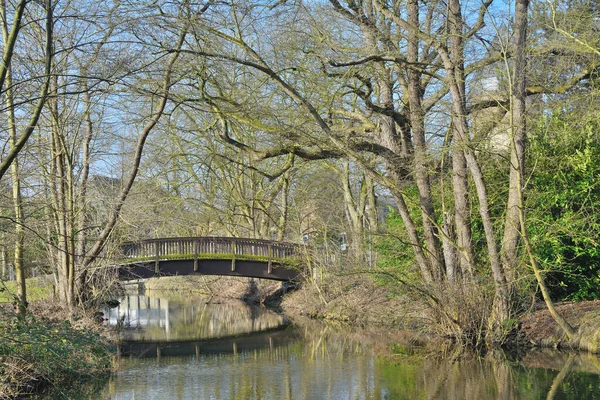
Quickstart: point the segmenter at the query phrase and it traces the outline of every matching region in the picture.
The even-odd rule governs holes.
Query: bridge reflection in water
[[[297,331],[292,329],[288,330],[280,328],[266,331],[211,340],[172,342],[153,343],[135,342],[127,342],[119,344],[117,351],[118,356],[122,356],[140,358],[155,358],[159,360],[163,357],[193,357],[198,360],[203,356],[214,355],[235,355],[263,349],[275,349],[297,341],[300,337]]]
[[[109,308],[105,310],[108,325],[113,326],[119,325],[124,331],[127,336],[127,331],[143,328],[157,327],[163,328],[168,339],[170,329],[169,318],[169,299],[153,298],[146,296],[126,296],[121,299],[121,304],[115,308]]]
[[[104,310],[107,317],[107,323],[112,326],[118,326],[122,328],[121,336],[124,341],[134,341],[138,343],[153,343],[193,341],[231,337],[281,328],[286,326],[287,322],[283,316],[260,307],[250,307],[238,300],[222,300],[218,302],[208,302],[200,297],[193,302],[145,296],[131,296],[124,297],[118,307]]]

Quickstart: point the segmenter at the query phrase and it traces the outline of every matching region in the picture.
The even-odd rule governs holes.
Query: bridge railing
[[[175,238],[150,239],[133,242],[127,242],[121,245],[122,252],[126,260],[139,260],[177,258],[206,258],[212,255],[217,255],[239,258],[245,257],[254,259],[277,260],[296,262],[302,257],[301,245],[289,243],[257,239],[220,237],[179,237]]]

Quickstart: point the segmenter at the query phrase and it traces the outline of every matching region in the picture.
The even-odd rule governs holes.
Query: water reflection
[[[502,400],[515,399],[600,399],[600,360],[597,356],[567,354],[548,351],[532,353],[519,360],[510,360],[502,353],[491,353],[484,357],[466,356],[441,358],[429,356],[425,349],[412,347],[409,341],[395,345],[398,355],[383,357],[375,355],[373,348],[388,346],[378,345],[380,339],[311,322],[277,330],[268,327],[280,317],[265,310],[252,310],[238,303],[213,305],[197,303],[193,311],[185,311],[172,305],[182,302],[161,300],[160,306],[149,307],[143,313],[133,296],[128,303],[134,307],[127,313],[124,309],[127,301],[116,315],[117,320],[125,316],[124,323],[144,340],[125,343],[121,349],[128,355],[119,360],[118,371],[103,392],[95,398],[120,399],[494,399]],[[199,336],[188,341],[168,342],[164,340],[169,329],[171,335],[181,330],[186,338],[192,337],[195,328]],[[221,339],[210,338],[207,321],[213,321],[214,331]],[[251,326],[264,328],[261,332],[249,333]],[[149,337],[143,331],[163,331],[162,336],[156,333]],[[162,339],[150,343],[148,337]],[[228,323],[239,328],[226,328]]]
[[[241,301],[231,300],[215,302],[210,302],[202,298],[189,299],[185,301],[180,299],[156,298],[145,296],[125,296],[118,307],[105,309],[108,324],[112,326],[119,326],[121,330],[121,336],[125,341],[146,342],[162,342],[185,341],[218,338],[274,329],[286,325],[286,320],[280,315],[263,308],[255,307],[250,307]]]

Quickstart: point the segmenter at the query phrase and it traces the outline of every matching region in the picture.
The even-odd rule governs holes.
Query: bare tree
[[[524,113],[523,97],[533,92],[515,73],[514,82],[521,97],[513,102],[504,94],[493,100],[476,98],[472,76],[520,51],[518,47],[507,52],[486,45],[495,39],[485,29],[491,0],[477,6],[474,13],[463,15],[464,2],[453,0],[446,4],[411,0],[406,3],[374,0],[357,3],[330,0],[330,9],[323,5],[303,6],[279,5],[267,11],[258,4],[248,8],[235,3],[217,7],[210,21],[195,20],[195,46],[181,50],[202,60],[205,71],[235,65],[256,81],[262,76],[269,81],[253,95],[246,91],[234,102],[231,97],[211,96],[227,119],[249,121],[254,114],[253,124],[262,123],[266,135],[273,138],[268,147],[245,143],[243,138],[226,135],[227,142],[260,161],[290,154],[309,160],[336,158],[349,159],[361,166],[368,175],[393,194],[430,300],[434,307],[445,307],[442,298],[449,283],[460,285],[482,271],[482,264],[487,265],[495,293],[493,311],[489,318],[489,340],[504,340],[507,323],[515,313],[513,302],[521,226],[518,202],[522,185],[525,124],[517,122],[513,150],[506,182],[510,182],[506,206],[508,211],[504,220],[494,214],[485,165],[490,147],[474,140],[470,120],[472,112],[500,105],[516,117]],[[296,58],[286,58],[277,52],[283,45],[268,44],[260,38],[266,34],[272,42],[280,24],[286,24],[292,31],[295,23],[315,28],[305,35],[302,51],[295,52]],[[252,112],[248,106],[260,103],[263,92],[303,109],[301,116],[293,115],[286,126]],[[440,211],[433,198],[432,183],[452,184],[452,198],[443,201]],[[258,27],[253,9],[271,15],[273,30]],[[311,7],[333,19],[321,24]],[[481,228],[474,228],[472,207],[477,207]],[[517,18],[527,14],[527,4],[518,3]],[[296,49],[298,38],[280,38],[290,41],[287,50]],[[507,25],[514,26],[514,36],[526,36],[508,18]],[[418,198],[410,196],[407,189],[416,185]],[[430,126],[434,123],[443,126],[441,135]],[[225,19],[232,21],[232,26],[223,29]],[[476,234],[484,238],[482,244],[476,243]],[[292,10],[295,19],[287,19],[287,12]]]
[[[14,95],[16,84],[13,79],[12,68],[12,61],[18,34],[20,30],[26,1],[21,1],[17,4],[12,29],[9,31],[8,12],[5,0],[0,3],[0,16],[2,20],[2,35],[5,46],[3,61],[0,70],[0,89],[7,86],[4,91],[9,138],[10,150],[0,166],[0,179],[10,167],[11,169],[12,194],[13,200],[15,237],[13,265],[16,273],[17,287],[18,310],[20,315],[25,315],[27,306],[26,283],[26,272],[23,258],[24,242],[24,228],[25,222],[23,212],[20,171],[17,157],[35,128],[48,94],[53,55],[53,5],[50,0],[44,3],[45,27],[39,27],[40,32],[45,36],[44,76],[39,100],[31,113],[31,117],[19,138],[17,132],[18,128]]]

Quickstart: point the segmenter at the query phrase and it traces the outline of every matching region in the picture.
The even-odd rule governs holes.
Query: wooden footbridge
[[[121,248],[124,257],[119,266],[119,275],[122,280],[144,279],[152,277],[186,275],[220,275],[262,278],[283,281],[295,281],[301,279],[303,245],[265,240],[255,239],[223,237],[180,237],[176,238],[152,239],[124,243]]]

